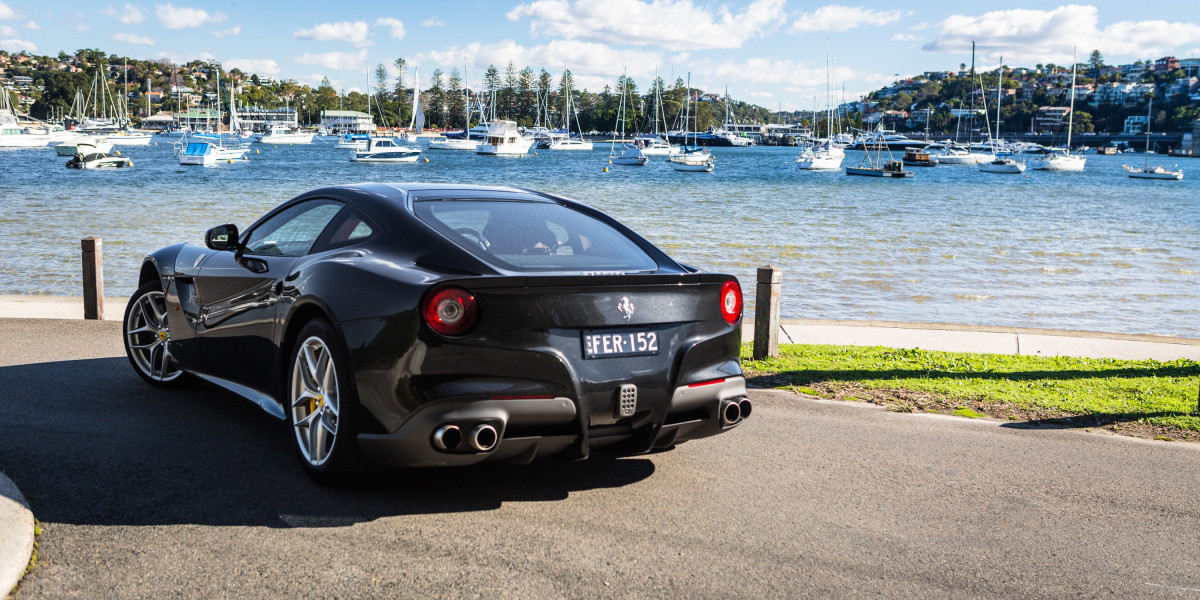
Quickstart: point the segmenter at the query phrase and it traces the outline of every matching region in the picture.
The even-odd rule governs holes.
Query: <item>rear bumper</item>
[[[359,444],[366,457],[375,462],[398,466],[463,466],[486,461],[525,463],[547,458],[587,458],[592,448],[611,447],[624,454],[635,454],[721,433],[737,426],[744,418],[727,423],[721,416],[724,404],[746,400],[745,380],[741,377],[730,377],[719,383],[695,387],[681,386],[673,390],[669,408],[660,422],[649,422],[644,418],[623,424],[588,427],[583,421],[576,401],[567,397],[469,400],[456,399],[432,402],[415,411],[395,432],[384,434],[360,434]],[[440,449],[434,441],[436,431],[447,426],[458,427],[461,432],[469,432],[479,427],[491,426],[499,437],[495,445],[486,451],[478,451],[465,442],[448,449]]]

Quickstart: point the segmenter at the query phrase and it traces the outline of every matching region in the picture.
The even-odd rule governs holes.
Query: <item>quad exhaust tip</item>
[[[724,424],[729,425],[736,423],[742,418],[741,409],[738,402],[730,401],[727,400],[722,402],[721,411],[721,419]]]
[[[752,406],[748,398],[742,398],[739,400],[724,400],[721,405],[720,412],[721,420],[724,425],[734,425],[747,418],[751,414]]]
[[[490,425],[484,424],[480,424],[473,429],[470,436],[470,446],[475,450],[481,452],[486,452],[492,450],[496,445],[498,441],[498,435],[496,429]]]
[[[438,450],[449,451],[457,449],[461,444],[463,440],[463,436],[460,428],[454,425],[444,425],[436,430],[433,435],[433,444]]]

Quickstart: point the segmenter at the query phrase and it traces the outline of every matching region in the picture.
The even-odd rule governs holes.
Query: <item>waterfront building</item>
[[[201,108],[190,108],[182,112],[178,113],[177,118],[178,126],[182,129],[189,129],[195,131],[200,131],[208,129],[214,130],[219,128],[223,112],[217,109]]]
[[[257,107],[237,106],[237,121],[241,129],[245,131],[266,131],[272,126],[282,126],[292,129],[299,128],[297,108],[291,107],[268,109]]]
[[[1172,56],[1157,59],[1154,64],[1154,72],[1174,71],[1180,68],[1180,61]]]
[[[349,133],[360,134],[365,133],[369,134],[376,130],[376,126],[369,114],[357,111],[333,110],[326,110],[321,112],[321,126],[331,134],[338,135]]]
[[[1037,131],[1058,131],[1063,129],[1071,112],[1069,107],[1044,106],[1038,108],[1034,118],[1034,126]]]
[[[1146,128],[1148,120],[1147,116],[1143,115],[1130,115],[1125,120],[1123,133],[1136,135],[1144,132]]]
[[[1188,58],[1179,60],[1179,68],[1184,70],[1186,76],[1191,77],[1200,77],[1200,58]]]

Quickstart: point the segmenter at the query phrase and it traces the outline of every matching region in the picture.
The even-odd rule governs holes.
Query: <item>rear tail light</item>
[[[736,280],[729,280],[724,283],[721,292],[721,313],[725,320],[731,325],[736,324],[741,317],[742,309],[742,293],[739,285]]]
[[[468,292],[460,288],[452,287],[446,287],[438,290],[426,298],[422,312],[425,321],[431,329],[443,335],[459,335],[468,331],[475,323],[477,319],[477,308],[475,298]]]

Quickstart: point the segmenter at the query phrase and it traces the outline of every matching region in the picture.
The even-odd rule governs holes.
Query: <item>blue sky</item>
[[[488,65],[545,68],[557,77],[565,65],[573,71],[579,87],[597,91],[625,71],[646,90],[657,69],[667,81],[691,73],[693,85],[716,93],[728,88],[733,97],[784,110],[811,107],[816,97],[824,105],[827,40],[835,67],[833,79],[850,100],[907,74],[953,69],[970,60],[971,40],[979,42],[978,65],[995,67],[1002,55],[1006,65],[1068,64],[1075,45],[1082,61],[1097,48],[1111,65],[1164,56],[1200,57],[1200,5],[1193,0],[1169,0],[1152,4],[1107,1],[1084,4],[1048,4],[1044,2],[971,3],[934,0],[912,3],[870,1],[833,3],[763,0],[718,3],[701,0],[545,0],[501,2],[414,2],[358,3],[353,7],[329,1],[184,3],[180,2],[29,1],[0,0],[0,49],[51,54],[88,47],[145,59],[217,59],[227,67],[316,85],[326,76],[341,90],[366,88],[366,64],[390,63],[401,56],[419,70],[424,83],[435,68],[464,70],[476,85]]]

